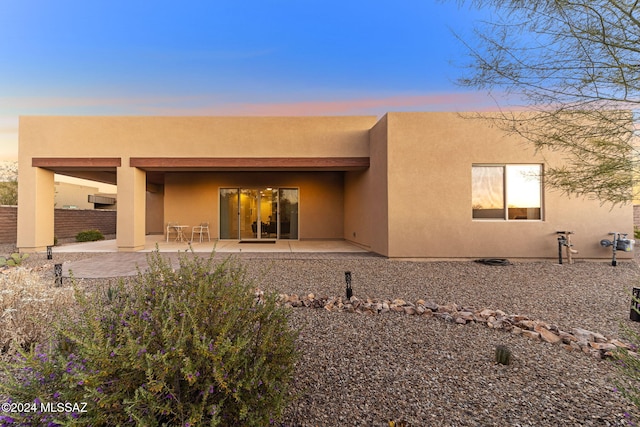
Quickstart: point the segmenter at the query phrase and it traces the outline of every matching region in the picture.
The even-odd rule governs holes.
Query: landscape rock
[[[535,332],[539,333],[543,341],[550,343],[555,344],[562,341],[562,338],[557,335],[550,330],[539,324],[534,328]]]
[[[538,332],[527,330],[522,330],[521,335],[527,338],[534,340],[538,340],[540,339],[540,335]]]
[[[317,293],[309,292],[302,298],[297,294],[279,294],[277,300],[281,304],[292,308],[304,307],[316,309],[323,308],[328,312],[340,311],[371,315],[382,314],[391,312],[411,316],[435,317],[444,321],[461,325],[478,322],[491,329],[498,329],[533,340],[540,340],[552,344],[560,343],[562,348],[568,351],[581,351],[597,359],[611,357],[617,348],[630,348],[629,345],[617,339],[610,339],[599,333],[582,328],[572,328],[571,333],[561,330],[557,325],[538,320],[533,320],[529,316],[517,314],[508,314],[504,311],[485,308],[477,310],[452,303],[441,305],[418,298],[414,303],[401,298],[389,300],[379,300],[368,297],[364,301],[354,295],[347,301],[343,302],[342,297],[317,297]],[[264,297],[264,291],[255,288],[255,297],[259,304]]]

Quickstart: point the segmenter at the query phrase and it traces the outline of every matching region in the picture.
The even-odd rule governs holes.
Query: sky
[[[471,111],[492,108],[493,102],[487,94],[469,92],[456,85],[455,80],[462,75],[467,52],[452,32],[470,37],[473,24],[484,12],[458,6],[456,1],[418,0],[381,1],[377,0],[180,0],[0,0],[0,160],[17,160],[19,115],[381,115],[389,111]]]

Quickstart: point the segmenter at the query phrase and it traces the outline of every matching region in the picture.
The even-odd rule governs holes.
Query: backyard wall
[[[640,227],[640,205],[634,205],[633,210],[633,211],[634,221],[633,219],[634,226]]]
[[[15,243],[17,234],[17,206],[0,206],[0,243]]]
[[[55,224],[54,235],[59,239],[75,237],[78,232],[91,229],[97,229],[106,235],[116,233],[116,210],[83,210],[55,209],[54,218]],[[16,243],[17,229],[17,206],[0,206],[0,243]]]

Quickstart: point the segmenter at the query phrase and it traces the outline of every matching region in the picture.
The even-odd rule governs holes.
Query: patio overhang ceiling
[[[369,168],[370,162],[369,157],[275,157],[209,158],[144,157],[130,157],[129,166],[138,168],[148,172],[147,177],[148,182],[156,184],[164,184],[164,172],[190,172],[213,171],[244,172],[259,171],[350,171],[365,170]],[[118,157],[114,158],[57,158],[33,157],[31,166],[47,169],[59,174],[111,184],[117,184],[117,168],[122,166],[122,159]]]
[[[32,166],[50,170],[58,174],[110,184],[116,184],[117,178],[117,168],[121,166],[121,158],[32,158]]]

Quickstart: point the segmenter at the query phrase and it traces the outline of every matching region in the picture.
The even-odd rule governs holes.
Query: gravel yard
[[[289,417],[292,425],[385,425],[388,420],[404,420],[412,425],[485,426],[626,425],[624,413],[634,411],[613,389],[613,370],[610,362],[596,360],[582,353],[565,351],[559,347],[475,325],[460,326],[439,320],[391,313],[372,316],[299,308],[292,311],[292,323],[301,328],[300,344],[304,355],[298,370],[296,386],[302,397],[291,409]],[[562,329],[585,328],[611,337],[620,336],[620,325],[639,331],[639,325],[629,320],[630,293],[640,274],[638,267],[634,262],[622,263],[614,268],[607,263],[585,262],[559,266],[552,262],[525,262],[507,266],[488,266],[470,262],[402,262],[373,257],[359,258],[342,257],[333,259],[247,260],[249,271],[264,288],[290,293],[336,296],[344,295],[344,271],[352,271],[354,294],[361,298],[416,300],[420,298],[442,304],[455,303],[469,307],[499,309],[556,324]],[[503,343],[513,350],[515,363],[507,367],[494,364],[494,348]]]
[[[637,412],[614,390],[613,377],[615,372],[610,361],[597,360],[580,352],[569,352],[557,346],[490,329],[477,324],[457,325],[437,319],[391,313],[380,315],[363,315],[352,313],[331,313],[323,309],[291,308],[291,323],[301,331],[299,341],[303,356],[297,369],[295,391],[300,396],[287,412],[285,425],[308,426],[339,425],[387,426],[389,420],[404,421],[411,425],[485,426],[626,425],[624,412]],[[621,325],[640,332],[640,323],[628,321],[631,289],[639,284],[640,270],[635,262],[622,262],[615,268],[606,262],[577,262],[573,265],[557,265],[554,261],[518,262],[508,266],[487,266],[468,261],[450,262],[416,262],[392,261],[381,257],[337,254],[272,256],[244,254],[238,258],[261,289],[289,293],[343,296],[345,292],[344,271],[352,271],[354,295],[360,298],[416,300],[420,298],[440,304],[454,303],[479,309],[491,308],[553,323],[563,330],[579,327],[613,337],[622,337]],[[515,359],[510,366],[495,365],[494,350],[499,343],[511,348]],[[24,264],[29,267],[49,266],[42,269],[42,275],[53,278],[52,264],[40,253],[27,258]],[[94,257],[98,263],[100,254],[66,254],[56,254],[56,263]],[[88,284],[105,282],[110,279],[81,280]]]

